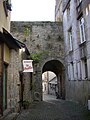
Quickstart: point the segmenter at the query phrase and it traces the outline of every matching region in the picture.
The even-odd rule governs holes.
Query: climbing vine
[[[38,63],[39,62],[41,58],[41,54],[39,53],[34,53],[36,54],[31,54],[31,57],[34,63]]]
[[[49,51],[42,51],[41,53],[37,53],[31,54],[31,59],[32,59],[34,63],[38,63],[41,59],[42,56],[49,53],[47,52]]]

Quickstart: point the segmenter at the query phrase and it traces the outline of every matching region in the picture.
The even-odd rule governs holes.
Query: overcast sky
[[[10,0],[12,1],[12,5],[11,20],[14,21],[54,21],[54,18],[55,14],[54,16],[55,8],[55,0]]]

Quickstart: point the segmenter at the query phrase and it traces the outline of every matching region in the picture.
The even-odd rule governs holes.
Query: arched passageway
[[[57,78],[56,74],[50,71],[47,71],[43,73],[42,76],[42,89],[43,95],[46,94],[50,94],[55,96],[57,91],[58,91],[57,86]]]
[[[51,61],[47,61],[44,65],[42,69],[42,74],[47,71],[51,71],[56,74],[57,78],[57,84],[58,92],[57,90],[59,97],[59,98],[64,99],[65,99],[65,85],[64,72],[64,65],[58,60],[49,60]]]

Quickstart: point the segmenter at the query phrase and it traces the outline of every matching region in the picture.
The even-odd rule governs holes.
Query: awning
[[[7,45],[8,46],[10,47],[8,48],[14,49],[21,48],[19,44],[17,43],[15,38],[11,37],[13,36],[3,28],[3,40]]]
[[[7,44],[7,46],[11,49],[16,49],[14,50],[18,49],[25,48],[25,51],[27,55],[31,55],[30,54],[25,44],[21,42],[14,38],[13,37],[8,31],[3,28],[3,32],[4,33],[0,32],[0,43],[5,42],[3,43]]]

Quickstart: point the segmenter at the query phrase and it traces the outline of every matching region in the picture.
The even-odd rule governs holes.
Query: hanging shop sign
[[[23,60],[23,67],[24,71],[22,72],[33,72],[33,68],[32,61],[34,60]]]

